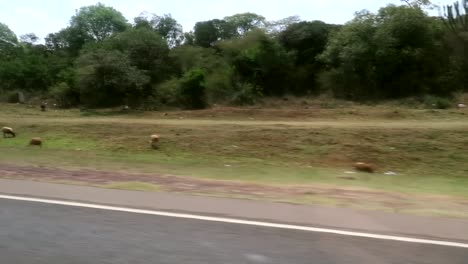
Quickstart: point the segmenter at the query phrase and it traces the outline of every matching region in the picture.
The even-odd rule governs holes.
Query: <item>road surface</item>
[[[197,263],[203,264],[258,263],[276,263],[280,264],[311,263],[317,264],[334,263],[359,264],[392,263],[455,263],[466,264],[468,259],[468,248],[463,248],[375,239],[254,226],[214,222],[121,212],[31,202],[0,199],[0,249],[1,263],[67,264],[104,263],[143,263],[174,264]]]

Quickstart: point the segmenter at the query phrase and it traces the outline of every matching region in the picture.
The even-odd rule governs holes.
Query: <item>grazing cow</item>
[[[2,130],[4,139],[5,137],[6,139],[8,134],[8,137],[16,137],[16,135],[12,128],[8,127],[3,127]]]

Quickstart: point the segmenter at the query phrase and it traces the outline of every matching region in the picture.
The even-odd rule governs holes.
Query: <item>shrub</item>
[[[79,92],[76,91],[70,87],[67,83],[63,82],[61,82],[49,88],[49,93],[51,97],[55,100],[60,107],[69,107],[77,105],[79,102]]]
[[[427,108],[443,109],[447,109],[451,107],[452,106],[452,102],[449,98],[434,96],[428,95],[424,97],[424,103]]]
[[[252,84],[247,83],[243,83],[238,86],[238,90],[234,94],[231,100],[231,104],[236,105],[251,105],[255,104],[262,95],[261,91],[255,88]]]
[[[201,69],[192,69],[186,73],[180,81],[180,102],[183,107],[189,109],[202,109],[206,108],[207,104],[205,80],[205,72]]]
[[[206,78],[206,92],[210,103],[215,103],[224,102],[228,101],[234,92],[234,89],[232,79],[232,69],[220,69],[220,70],[207,75]]]

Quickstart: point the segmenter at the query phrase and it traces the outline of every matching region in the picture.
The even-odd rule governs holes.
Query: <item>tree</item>
[[[433,9],[437,7],[437,6],[432,3],[431,0],[400,0],[405,3],[409,6],[409,7],[423,9]]]
[[[79,28],[68,27],[63,29],[56,33],[51,33],[46,36],[45,40],[46,46],[49,50],[57,52],[65,52],[67,56],[75,57],[78,56],[80,49],[84,46],[88,39]]]
[[[280,33],[285,30],[290,26],[298,23],[301,21],[299,16],[291,16],[283,19],[278,20],[274,21],[270,21],[266,22],[266,27],[267,31],[271,34],[276,34]]]
[[[156,31],[167,40],[169,47],[174,47],[178,46],[182,43],[183,39],[183,30],[182,25],[180,25],[170,14],[166,14],[162,16],[153,16],[152,23]]]
[[[125,17],[118,11],[111,7],[99,3],[97,4],[80,8],[70,20],[70,25],[56,33],[48,34],[45,39],[46,45],[49,50],[58,52],[58,51],[66,53],[66,56],[77,57],[81,49],[85,44],[102,41],[116,33],[125,31],[128,27]]]
[[[102,41],[117,32],[124,32],[128,27],[127,21],[123,15],[118,11],[111,7],[106,6],[100,3],[99,4],[83,7],[81,7],[71,19],[70,23],[70,27],[79,31],[86,42],[89,41]]]
[[[245,13],[242,13],[231,16],[225,17],[224,20],[229,23],[233,25],[236,29],[237,33],[240,35],[244,35],[248,32],[254,29],[259,29],[259,28],[263,29],[266,28],[267,24],[265,17],[262,16],[254,13],[250,13],[249,12]]]
[[[428,87],[435,87],[433,76],[438,76],[442,67],[440,57],[436,56],[437,48],[431,21],[421,9],[403,6],[390,5],[379,10],[378,15],[367,12],[358,13],[356,17],[338,32],[332,35],[326,49],[319,57],[331,68],[324,80],[325,85],[331,87],[337,96],[354,99],[387,98],[393,98],[432,92]]]
[[[33,33],[29,33],[27,34],[21,35],[20,38],[21,42],[31,44],[31,45],[37,43],[39,41],[39,37],[35,34]]]
[[[128,54],[118,51],[99,48],[84,52],[77,60],[76,77],[76,84],[80,94],[80,100],[82,104],[99,107],[105,106],[115,106],[123,104],[138,105],[142,97],[142,90],[149,81],[149,79],[142,71],[131,65]]]
[[[263,94],[270,96],[281,95],[288,92],[288,79],[292,64],[292,58],[277,41],[269,36],[263,30],[253,30],[241,38],[220,42],[218,45],[221,50],[227,57],[234,68],[236,76],[238,82],[243,83],[248,83],[252,85],[254,89],[263,91]]]
[[[197,22],[194,29],[194,35],[195,41],[194,39],[195,44],[205,48],[213,46],[216,41],[224,40],[232,38],[237,36],[236,27],[232,24],[224,20],[215,19],[211,20],[202,22]]]
[[[324,51],[318,58],[327,65],[329,69],[322,79],[322,85],[325,89],[330,90],[338,97],[343,97],[349,99],[355,99],[375,92],[375,85],[373,81],[373,60],[376,48],[372,40],[376,30],[375,24],[376,16],[368,11],[362,11],[357,13],[354,19],[346,24],[337,32],[331,35],[327,45]]]
[[[18,48],[18,41],[16,35],[6,24],[0,23],[0,62],[3,58],[3,60],[10,58],[14,58],[17,51],[18,51],[17,46]]]
[[[12,31],[11,30],[7,25],[0,22],[0,43],[7,43],[11,45],[15,45],[18,42],[16,34]]]
[[[457,87],[461,90],[467,91],[468,87],[466,84],[468,81],[468,77],[466,73],[468,69],[468,3],[466,0],[461,0],[460,3],[456,2],[452,5],[444,6],[443,21],[449,33],[446,34],[446,38],[450,51],[449,55],[452,64],[450,70],[446,75],[451,76],[450,85]]]
[[[322,53],[325,48],[330,32],[337,26],[329,25],[321,21],[314,21],[310,22],[301,22],[292,24],[279,34],[279,39],[282,45],[288,50],[293,50],[297,52],[297,63],[302,64],[308,62],[313,62],[318,54]]]
[[[317,75],[323,68],[323,64],[315,58],[323,52],[327,44],[330,33],[338,27],[334,25],[329,25],[321,21],[313,21],[311,22],[302,22],[291,24],[283,31],[279,33],[278,38],[280,42],[286,50],[293,53],[295,58],[295,65],[296,69],[292,75],[291,90],[297,94],[303,94],[318,90],[317,79]]]
[[[131,65],[136,67],[144,72],[151,77],[152,84],[160,82],[170,77],[171,73],[174,71],[171,60],[169,62],[169,49],[167,44],[161,36],[156,32],[149,28],[134,28],[117,34],[105,41],[105,45],[108,49],[117,50],[128,55]]]
[[[442,61],[438,56],[439,52],[436,52],[434,33],[431,27],[431,19],[420,9],[404,7],[390,6],[380,9],[377,18],[377,22],[378,28],[374,37],[374,42],[377,47],[375,68],[377,81],[380,88],[385,96],[398,97],[432,92],[436,92],[428,87],[434,87],[433,76],[437,76],[440,64]]]
[[[468,31],[468,3],[466,0],[462,0],[461,5],[458,1],[451,5],[444,6],[444,11],[443,20],[448,28],[455,34],[462,39],[467,37]]]
[[[184,39],[183,44],[186,45],[195,45],[195,36],[193,31],[189,31],[191,32],[185,32],[184,35]]]
[[[148,18],[146,14],[142,14],[134,19],[135,28],[140,28],[144,27],[152,29],[158,33],[167,41],[168,45],[172,48],[181,45],[184,39],[184,35],[182,25],[179,24],[170,14],[166,14],[162,16],[155,15],[154,13],[151,19]]]

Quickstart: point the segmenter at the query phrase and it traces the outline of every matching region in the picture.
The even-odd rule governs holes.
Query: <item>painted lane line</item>
[[[86,203],[36,198],[5,195],[0,195],[0,199],[34,202],[59,205],[97,209],[124,212],[151,215],[207,221],[237,224],[274,228],[296,230],[312,232],[326,233],[349,236],[386,240],[390,240],[404,242],[436,245],[454,247],[468,248],[468,244],[464,243],[436,240],[424,239],[389,235],[384,235],[368,233],[348,231],[335,229],[310,227],[304,226],[284,224],[246,220],[230,218],[216,217],[197,215],[191,214],[175,213],[160,211],[140,209],[102,205]]]

